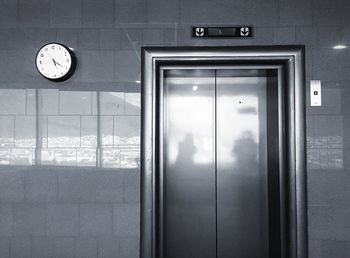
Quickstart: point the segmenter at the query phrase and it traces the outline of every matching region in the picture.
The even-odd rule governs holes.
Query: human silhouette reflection
[[[252,131],[244,131],[238,139],[236,139],[233,145],[232,155],[236,161],[235,166],[237,171],[239,171],[247,173],[255,173],[257,172],[258,160],[258,144],[255,142]]]
[[[189,165],[194,163],[194,156],[197,151],[197,147],[194,144],[194,138],[192,134],[186,134],[185,139],[178,143],[178,155],[175,163],[176,165],[174,166],[182,166]]]
[[[265,174],[264,165],[260,159],[260,154],[263,150],[261,146],[255,141],[252,131],[244,131],[233,143],[233,147],[231,153],[235,161],[233,165],[226,166],[218,172],[218,181],[220,189],[218,188],[220,201],[218,213],[224,223],[219,222],[219,232],[222,232],[222,241],[218,240],[220,246],[226,253],[230,252],[234,252],[236,257],[257,258],[267,258],[267,242],[268,236],[266,232],[268,232],[267,223],[267,212],[266,185],[264,179]],[[225,239],[231,239],[235,241],[225,241]]]
[[[207,254],[202,254],[200,258],[211,258],[215,256],[215,216],[215,178],[213,158],[204,163],[195,162],[194,158],[199,149],[196,145],[195,138],[192,134],[186,134],[184,138],[178,143],[178,154],[175,163],[171,164],[166,168],[165,181],[165,212],[166,216],[165,221],[165,250],[167,250],[166,257],[171,258],[198,258],[198,247],[206,246],[207,250]],[[214,156],[214,150],[212,155]]]

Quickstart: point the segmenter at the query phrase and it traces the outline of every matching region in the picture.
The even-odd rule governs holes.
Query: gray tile
[[[140,217],[139,204],[125,204],[123,205],[115,205],[114,208],[114,227],[113,225],[115,235],[126,237],[128,236],[132,236],[136,237],[139,236],[140,225],[139,223]]]
[[[139,23],[146,22],[147,18],[146,6],[146,2],[141,0],[132,1],[132,2],[125,0],[119,0],[121,1],[116,1],[115,6],[115,10],[116,24],[117,26],[122,23]]]
[[[127,202],[135,203],[139,203],[140,199],[140,174],[138,170],[131,170],[131,171],[124,174],[124,201]]]
[[[96,29],[80,29],[78,33],[78,46],[80,50],[98,50],[100,47],[100,30]]]
[[[99,173],[94,174],[92,173],[88,175],[90,184],[91,194],[91,201],[99,203],[119,203],[123,201],[123,175],[119,173],[108,171],[104,172],[100,171]]]
[[[148,29],[143,29],[143,44],[146,45],[156,45],[163,44],[164,40],[164,30],[160,28],[146,28]]]
[[[12,234],[13,216],[12,206],[10,205],[2,204],[0,207],[0,239],[4,237],[5,236],[11,236]],[[1,244],[1,240],[0,242]],[[0,252],[1,254],[1,250]]]
[[[274,33],[274,43],[277,44],[291,44],[295,43],[295,27],[276,27]]]
[[[55,257],[54,244],[54,238],[46,236],[42,237],[32,237],[31,240],[31,246],[32,257]]]
[[[51,11],[50,22],[50,26],[56,28],[69,28],[80,27],[82,23],[82,1],[80,0],[73,0],[75,1],[67,0],[52,0],[50,6]]]
[[[76,256],[74,257],[79,258],[95,258],[100,256],[98,256],[97,243],[97,238],[89,237],[83,237],[77,239]]]
[[[140,58],[137,52],[133,51],[117,51],[116,54],[115,59],[116,65],[115,74],[116,72],[116,77],[119,81],[130,82],[135,82],[139,80],[141,71],[140,70]]]
[[[139,256],[139,239],[137,238],[122,238],[120,241],[120,248],[119,257],[122,258],[138,258]]]
[[[120,29],[103,29],[101,30],[100,31],[100,48],[106,50],[116,50],[120,49],[121,43],[121,34]]]
[[[26,200],[30,202],[43,202],[45,203],[50,202],[54,202],[57,200],[58,182],[57,174],[54,172],[47,169],[42,169],[37,171],[29,171],[25,176],[25,192]]]
[[[42,236],[46,234],[46,224],[47,212],[46,205],[30,205],[26,204],[20,205],[19,204],[14,206],[14,219],[13,234],[16,236]]]
[[[107,0],[103,1],[95,0],[84,0],[83,3],[83,19],[82,19],[84,28],[85,27],[102,27],[100,28],[112,27],[114,26],[115,18],[115,9],[114,0]]]
[[[330,257],[339,258],[347,257],[349,255],[350,251],[350,242],[348,241],[341,241],[327,240],[323,240],[321,246],[321,258],[326,258]]]
[[[68,169],[59,172],[58,176],[59,188],[59,201],[66,203],[72,203],[89,202],[91,199],[91,189],[89,184],[89,180],[86,176],[85,170],[81,169],[76,169],[72,170]]]
[[[18,5],[17,1],[9,0],[1,0],[0,3],[0,28],[13,28],[17,26],[18,12]]]
[[[348,13],[347,4],[347,0],[320,0],[316,1],[313,1],[313,23],[316,25],[340,25],[345,24],[347,23]]]
[[[347,218],[350,214],[350,210],[348,207],[324,206],[309,206],[309,239],[336,240],[345,240],[349,241],[350,235],[350,224]]]
[[[119,241],[120,241],[118,237],[99,237],[98,240],[98,257],[101,258],[113,258],[118,257],[119,251]]]
[[[248,11],[250,7],[254,7],[254,4],[250,1],[231,1],[227,0],[211,1],[204,1],[196,0],[194,1],[180,1],[180,21],[183,23],[189,23],[187,24],[196,23],[205,24],[212,23],[221,24],[219,23],[239,24],[250,23],[251,15]]]
[[[21,171],[17,171],[13,170],[8,171],[2,170],[0,174],[0,202],[11,203],[15,203],[20,202],[24,200],[24,179]]]
[[[10,238],[6,238],[2,237],[0,239],[0,257],[5,258],[10,258]]]
[[[153,23],[166,23],[177,22],[179,21],[180,11],[180,1],[178,0],[149,0],[151,1],[147,1],[147,21]]]
[[[295,27],[296,35],[296,42],[294,43],[300,44],[304,44],[306,47],[308,52],[310,50],[309,48],[316,46],[318,43],[318,30],[311,26],[297,26]],[[307,59],[310,59],[308,56]]]
[[[308,241],[308,252],[309,258],[320,258],[321,256],[321,252],[322,240],[312,240],[312,239]]]
[[[54,245],[53,249],[54,251],[54,255],[51,257],[58,258],[71,258],[75,257],[76,243],[76,238],[66,237],[59,237],[54,239]]]
[[[139,46],[141,43],[142,45],[143,37],[143,30],[138,28],[125,28],[121,29],[121,50],[133,50]]]
[[[58,29],[56,30],[57,32],[56,38],[58,42],[62,42],[65,45],[71,48],[75,48],[76,49],[78,45],[78,34],[79,30],[77,29],[72,29],[66,28],[68,29]]]
[[[115,73],[113,53],[112,51],[84,51],[82,58],[82,62],[81,67],[85,67],[82,71],[82,81],[87,82],[114,82],[114,71]]]
[[[284,26],[299,25],[312,25],[312,17],[313,19],[312,12],[312,0],[296,0],[292,1],[288,0],[280,0],[279,3],[279,24]]]
[[[315,49],[313,52],[313,72],[314,78],[327,81],[334,80],[334,81],[343,80],[348,80],[348,72],[350,68],[350,63],[348,62],[349,56],[349,52],[342,50],[337,50],[322,48],[324,49]]]
[[[346,207],[350,205],[350,190],[348,186],[350,182],[350,177],[349,173],[342,171],[337,171],[332,169],[322,171],[318,170],[308,170],[308,205],[333,205],[336,207]]]
[[[21,27],[48,27],[49,25],[50,12],[49,8],[50,2],[49,0],[32,0],[34,1],[19,0],[18,3],[18,25]]]
[[[47,211],[48,215],[47,216],[47,235],[52,236],[79,236],[79,206],[71,204],[59,204],[57,205],[52,205],[48,206]]]
[[[330,48],[339,44],[344,44],[343,40],[343,27],[339,26],[323,26],[318,28],[318,46],[323,47]]]
[[[113,207],[108,204],[103,205],[101,204],[82,204],[80,207],[80,236],[89,236],[108,235],[112,235],[113,228],[112,226],[113,214],[112,216],[113,211]]]
[[[10,247],[10,257],[13,258],[31,258],[31,241],[30,237],[13,237],[15,238],[11,238]]]

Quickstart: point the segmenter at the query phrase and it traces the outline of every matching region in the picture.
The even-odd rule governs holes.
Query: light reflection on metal
[[[338,45],[333,46],[333,49],[338,50],[346,49],[348,46],[342,44],[338,44]]]

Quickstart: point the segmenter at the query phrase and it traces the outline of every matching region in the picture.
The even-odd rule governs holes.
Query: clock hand
[[[56,61],[55,62],[55,63],[62,67],[63,67],[61,64]]]
[[[56,68],[57,68],[56,62],[53,58],[52,60],[53,62]]]

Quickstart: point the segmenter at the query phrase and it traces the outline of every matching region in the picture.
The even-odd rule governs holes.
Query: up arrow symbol
[[[242,27],[240,30],[240,35],[243,36],[248,36],[249,34],[249,28],[247,27]]]

